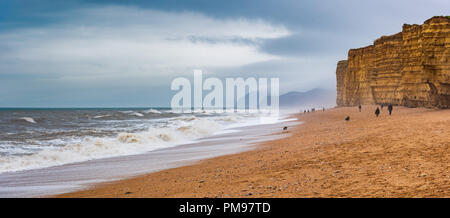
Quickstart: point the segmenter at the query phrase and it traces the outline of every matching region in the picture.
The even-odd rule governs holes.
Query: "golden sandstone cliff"
[[[374,41],[373,45],[356,49],[350,49],[348,53],[348,60],[338,61],[336,74],[337,80],[337,106],[354,106],[360,104],[389,104],[413,107],[422,106],[427,107],[450,108],[450,16],[438,16],[425,21],[423,25],[403,25],[402,32],[389,36],[384,36]]]

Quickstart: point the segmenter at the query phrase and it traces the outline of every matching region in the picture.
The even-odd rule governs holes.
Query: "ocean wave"
[[[143,112],[143,113],[152,114],[161,114],[162,112],[155,109],[149,109],[144,111]]]
[[[49,113],[47,118],[45,114],[25,115],[20,119],[16,116],[7,119],[16,122],[19,128],[23,128],[25,122],[30,123],[38,123],[42,125],[27,125],[25,130],[12,132],[0,145],[0,173],[48,167],[96,159],[128,155],[140,154],[158,149],[166,148],[188,143],[212,135],[228,131],[233,128],[260,124],[259,114],[228,113],[208,114],[199,113],[179,114],[171,114],[165,111],[160,115],[151,109],[146,111],[107,111],[77,112],[76,116],[71,112],[67,117],[66,112],[55,118],[54,114]],[[50,121],[56,123],[62,127],[48,128]],[[59,124],[63,118],[67,118],[70,122]],[[78,120],[78,117],[86,117],[95,119]]]
[[[135,112],[130,114],[138,117],[143,117],[144,115],[138,112]]]
[[[177,120],[188,121],[192,121],[198,118],[193,115],[188,116],[190,115],[183,115],[181,116],[177,116],[179,117],[172,118],[172,120]]]
[[[22,117],[18,119],[23,120],[27,122],[36,124],[37,123],[33,118],[29,117]]]
[[[113,116],[110,114],[106,114],[104,115],[99,115],[92,117],[95,119],[103,118]]]
[[[213,120],[205,118],[195,118],[187,120],[182,120],[174,121],[165,127],[149,128],[145,131],[139,132],[123,132],[119,133],[114,137],[96,137],[88,136],[81,138],[75,138],[71,141],[65,141],[63,146],[48,146],[31,154],[21,155],[2,156],[0,159],[0,172],[9,172],[48,167],[102,158],[127,155],[139,154],[158,149],[171,147],[182,144],[188,143],[198,138],[210,135],[223,129],[223,125]]]

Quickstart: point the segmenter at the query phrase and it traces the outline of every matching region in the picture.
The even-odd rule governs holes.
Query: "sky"
[[[427,19],[437,15],[449,15],[450,0],[429,0],[425,1],[409,0],[379,0],[375,1],[355,0],[304,1],[296,0],[188,0],[181,1],[167,0],[140,1],[136,0],[99,0],[93,1],[71,0],[0,0],[0,107],[169,107],[171,98],[176,92],[170,89],[171,81],[179,76],[193,80],[193,70],[199,69],[204,72],[204,78],[213,77],[224,78],[231,77],[280,78],[280,94],[292,91],[305,91],[316,88],[335,90],[335,71],[337,62],[346,58],[348,49],[370,45],[378,37],[400,32],[403,24],[421,24]]]

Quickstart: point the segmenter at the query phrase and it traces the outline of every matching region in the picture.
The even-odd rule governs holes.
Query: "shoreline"
[[[141,175],[168,169],[192,164],[202,160],[224,155],[237,153],[253,149],[257,143],[277,139],[286,135],[273,134],[281,131],[284,126],[294,125],[295,122],[285,116],[276,122],[264,122],[260,124],[252,123],[242,124],[232,126],[214,134],[205,137],[199,138],[192,142],[155,150],[139,154],[117,156],[106,158],[102,158],[35,169],[13,172],[8,172],[0,174],[0,196],[5,197],[42,197],[87,189],[100,183],[111,182],[135,177]]]
[[[296,116],[303,124],[288,128],[290,136],[261,144],[254,150],[202,160],[194,164],[160,171],[113,182],[102,183],[85,190],[53,196],[50,197],[234,197],[450,197],[450,175],[449,171],[450,155],[450,128],[450,110],[436,110],[432,109],[395,107],[392,116],[387,115],[387,110],[383,110],[381,115],[377,118],[372,114],[376,106],[363,106],[363,112],[359,113],[356,107],[337,108]],[[347,115],[351,117],[350,122],[343,121]]]

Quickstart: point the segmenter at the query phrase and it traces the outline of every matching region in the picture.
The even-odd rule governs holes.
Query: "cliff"
[[[344,86],[344,82],[345,74],[347,70],[348,62],[347,60],[342,60],[344,61],[339,61],[337,65],[336,75],[337,81],[337,100],[336,98],[337,105],[344,105],[344,90],[345,92]]]
[[[336,102],[338,106],[354,106],[360,104],[391,104],[412,107],[422,106],[427,107],[450,108],[450,102],[450,17],[432,17],[421,25],[403,25],[402,32],[389,36],[383,36],[375,40],[373,45],[356,49],[350,49],[348,53],[348,60],[338,62],[336,71],[337,87],[337,97]]]

